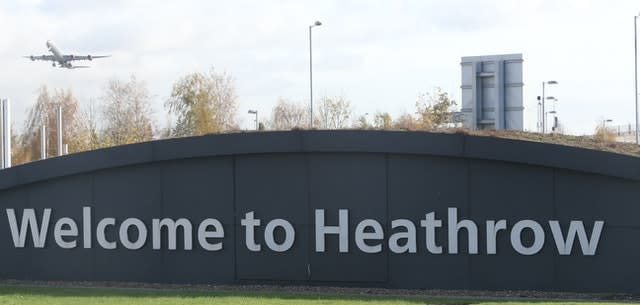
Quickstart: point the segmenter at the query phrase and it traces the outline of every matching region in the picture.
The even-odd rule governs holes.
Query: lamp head
[[[550,85],[554,85],[559,83],[558,82],[554,80],[549,81],[545,82]]]
[[[249,110],[248,113],[251,114],[257,114],[257,110]]]

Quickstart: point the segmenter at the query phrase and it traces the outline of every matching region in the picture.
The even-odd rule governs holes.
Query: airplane
[[[71,61],[81,60],[85,60],[92,61],[93,59],[100,58],[111,57],[109,56],[96,56],[88,55],[84,56],[70,55],[65,55],[60,52],[58,48],[54,45],[52,41],[47,41],[46,46],[53,55],[46,55],[36,56],[32,55],[23,57],[28,58],[34,61],[38,60],[47,61],[51,61],[53,67],[57,67],[71,69],[84,68],[88,68],[91,66],[76,66],[72,65]]]

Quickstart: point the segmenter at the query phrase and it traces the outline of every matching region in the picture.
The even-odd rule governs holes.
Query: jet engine
[[[88,55],[87,58],[89,61],[92,61],[93,57],[90,55]]]
[[[33,56],[28,57],[31,59],[29,60],[35,61],[36,60],[35,56],[31,55]]]

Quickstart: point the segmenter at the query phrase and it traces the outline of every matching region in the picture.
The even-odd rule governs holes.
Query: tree
[[[314,122],[314,126],[324,129],[336,129],[345,128],[348,121],[352,113],[350,101],[343,96],[339,96],[331,97],[324,96],[320,100],[317,119]]]
[[[207,73],[191,73],[181,78],[174,84],[170,98],[165,104],[170,113],[177,116],[177,121],[172,133],[177,136],[203,135],[238,128],[235,119],[237,107],[237,97],[233,78],[225,73],[217,73],[212,69]]]
[[[379,112],[375,114],[373,126],[377,129],[391,129],[392,127],[392,118],[390,114],[386,112],[382,113]]]
[[[272,109],[270,124],[271,128],[275,130],[290,130],[296,128],[301,128],[309,126],[309,109],[300,103],[295,103],[283,98],[279,98],[277,104]]]
[[[393,123],[393,127],[396,129],[411,130],[415,130],[420,129],[421,126],[419,121],[414,118],[414,117],[407,113],[406,113],[402,115],[394,122]]]
[[[617,141],[616,140],[616,133],[609,128],[607,128],[604,121],[600,124],[598,124],[595,130],[594,138],[600,141],[606,142],[608,143]]]
[[[358,117],[357,121],[355,122],[353,127],[355,128],[362,129],[367,129],[371,128],[371,124],[368,122],[367,118],[367,114],[366,114]]]
[[[416,103],[416,113],[418,116],[418,127],[421,129],[430,129],[436,127],[441,127],[449,123],[452,123],[452,114],[453,108],[458,104],[449,95],[448,93],[443,91],[440,87],[436,87],[431,93],[420,94]]]
[[[107,146],[121,145],[152,140],[153,136],[152,112],[150,104],[150,97],[145,83],[138,81],[133,74],[128,82],[123,82],[117,79],[113,79],[109,81],[104,91],[102,99],[104,105],[102,109],[102,117],[104,121],[104,127],[102,131],[102,142]]]
[[[24,147],[20,137],[16,132],[16,128],[12,124],[11,131],[11,144],[12,142],[11,150],[12,158],[11,162],[13,166],[29,162],[31,159],[31,154],[30,156],[31,151],[26,147]]]
[[[75,152],[83,150],[85,148],[77,144],[79,137],[78,132],[79,128],[78,115],[78,102],[70,90],[55,90],[51,94],[46,86],[41,86],[38,91],[38,96],[35,105],[30,108],[24,127],[23,133],[14,144],[17,147],[13,154],[17,157],[16,162],[27,162],[40,159],[41,151],[40,143],[41,135],[41,127],[46,125],[47,152],[47,156],[54,156],[59,154],[57,146],[57,117],[58,108],[62,106],[63,132],[63,141],[68,144],[70,152]]]
[[[70,146],[76,147],[76,151],[86,151],[105,147],[106,145],[102,138],[98,129],[98,117],[97,110],[92,99],[86,107],[81,107],[78,113],[77,126],[74,139],[72,141],[74,144]]]

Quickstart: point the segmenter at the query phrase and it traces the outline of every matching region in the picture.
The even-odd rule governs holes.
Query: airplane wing
[[[55,57],[52,55],[46,55],[36,56],[30,55],[32,56],[24,56],[24,58],[27,58],[32,60],[33,61],[39,60],[46,61],[56,61]]]
[[[84,60],[92,61],[93,59],[100,58],[110,57],[110,55],[102,56],[98,56],[88,55],[84,56],[70,55],[65,55],[63,56],[65,60],[65,61],[69,61]]]
[[[73,66],[69,69],[87,68],[90,68],[90,66]]]

